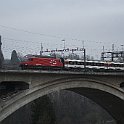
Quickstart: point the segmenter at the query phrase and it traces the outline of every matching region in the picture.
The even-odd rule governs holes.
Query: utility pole
[[[111,57],[111,61],[115,60],[112,58],[114,58],[113,54],[114,50],[114,44],[112,44],[112,48]]]
[[[84,63],[84,71],[86,68],[86,49],[84,47],[84,39],[82,42],[83,47],[83,51]]]
[[[103,53],[105,50],[104,45],[103,47]]]
[[[43,46],[41,42],[41,45],[40,56],[42,56],[43,50]]]
[[[103,50],[101,54],[101,60],[104,61],[104,54],[105,50],[103,45]]]
[[[84,39],[82,42],[83,46],[83,50],[84,48]]]
[[[114,52],[114,44],[112,44],[112,52]]]
[[[121,45],[122,49],[122,59],[124,63],[124,45]]]
[[[84,47],[84,69],[86,69],[86,49]]]
[[[63,53],[63,57],[64,59],[64,55],[65,45],[65,39],[62,40],[64,45],[63,48],[63,52],[62,55]]]

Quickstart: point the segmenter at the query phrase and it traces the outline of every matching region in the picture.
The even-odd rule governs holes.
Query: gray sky
[[[87,51],[87,54],[92,55],[95,57],[99,57],[102,50],[102,46],[105,46],[106,50],[110,50],[113,43],[115,44],[115,50],[122,49],[121,46],[124,42],[124,0],[0,0],[1,4],[0,5],[0,33],[2,36],[2,40],[3,44],[2,49],[5,57],[10,59],[10,54],[13,49],[24,54],[24,55],[30,53],[35,54],[39,54],[41,41],[43,43],[44,49],[48,48],[49,49],[63,48],[63,44],[62,39],[65,39],[65,43],[66,47],[73,48],[78,47],[82,47],[82,41],[84,41],[85,47]],[[31,32],[29,33],[25,31]]]

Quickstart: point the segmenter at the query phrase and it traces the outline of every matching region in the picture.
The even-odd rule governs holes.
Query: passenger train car
[[[66,59],[64,60],[63,58],[47,57],[33,57],[29,58],[29,59],[25,61],[20,63],[21,70],[22,69],[52,69],[54,70],[59,69],[75,71],[76,70],[81,71],[85,69],[86,70],[93,70],[97,71],[106,70],[123,70],[124,72],[124,63],[114,62],[97,61],[88,61],[84,62],[84,60],[76,60]]]
[[[113,62],[101,61],[86,61],[84,64],[84,60],[72,60],[69,59],[65,60],[65,68],[74,69],[84,69],[84,67],[87,69],[97,70],[95,69],[100,70],[124,70],[124,63],[117,62]]]

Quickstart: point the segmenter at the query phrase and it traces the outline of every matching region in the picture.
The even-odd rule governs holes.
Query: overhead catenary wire
[[[61,38],[58,36],[52,35],[39,33],[26,30],[22,29],[20,29],[12,27],[1,25],[0,26],[0,27],[13,30],[18,31],[19,31],[31,34],[44,36],[48,37]]]
[[[101,41],[96,41],[88,40],[82,39],[84,40],[81,39],[68,37],[66,36],[67,37],[63,36],[58,35],[60,36],[47,34],[42,33],[34,32],[23,29],[21,29],[13,27],[2,25],[0,23],[0,27],[11,30],[18,31],[30,34],[37,35],[41,36],[54,38],[61,39],[65,39],[66,41],[66,39],[74,41],[78,41],[82,42],[82,41],[86,42],[90,42],[101,43]]]

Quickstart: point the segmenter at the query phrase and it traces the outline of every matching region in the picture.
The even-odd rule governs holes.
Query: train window
[[[124,67],[124,65],[123,64],[119,64],[118,67]]]
[[[99,66],[104,66],[104,64],[103,63],[99,63]]]
[[[121,64],[121,67],[124,67],[124,64]]]
[[[77,65],[81,65],[81,63],[79,62],[77,62]]]
[[[118,67],[122,67],[122,65],[120,64],[118,64]]]
[[[124,67],[124,65],[120,64],[114,64],[116,68],[117,67]]]
[[[86,65],[91,65],[91,63],[90,62],[86,62]]]
[[[88,65],[94,66],[94,62],[89,62]]]
[[[84,66],[84,62],[80,62],[82,66],[83,64]]]
[[[95,63],[96,66],[101,66],[100,63]]]
[[[99,63],[94,63],[94,66],[98,66]]]
[[[94,66],[97,64],[93,62],[92,62],[90,63],[89,64],[89,65]]]
[[[119,67],[119,65],[118,64],[114,64],[114,67]]]
[[[69,64],[72,65],[77,65],[77,61],[69,61]]]
[[[77,62],[77,65],[84,65],[84,62]]]
[[[97,66],[104,66],[104,63],[97,63]]]
[[[75,64],[71,61],[69,61],[70,66],[71,65],[73,65]]]
[[[85,65],[89,65],[89,62],[86,62]]]
[[[122,65],[120,64],[118,64],[118,67],[122,67]]]
[[[77,61],[74,61],[74,65],[77,65]]]

